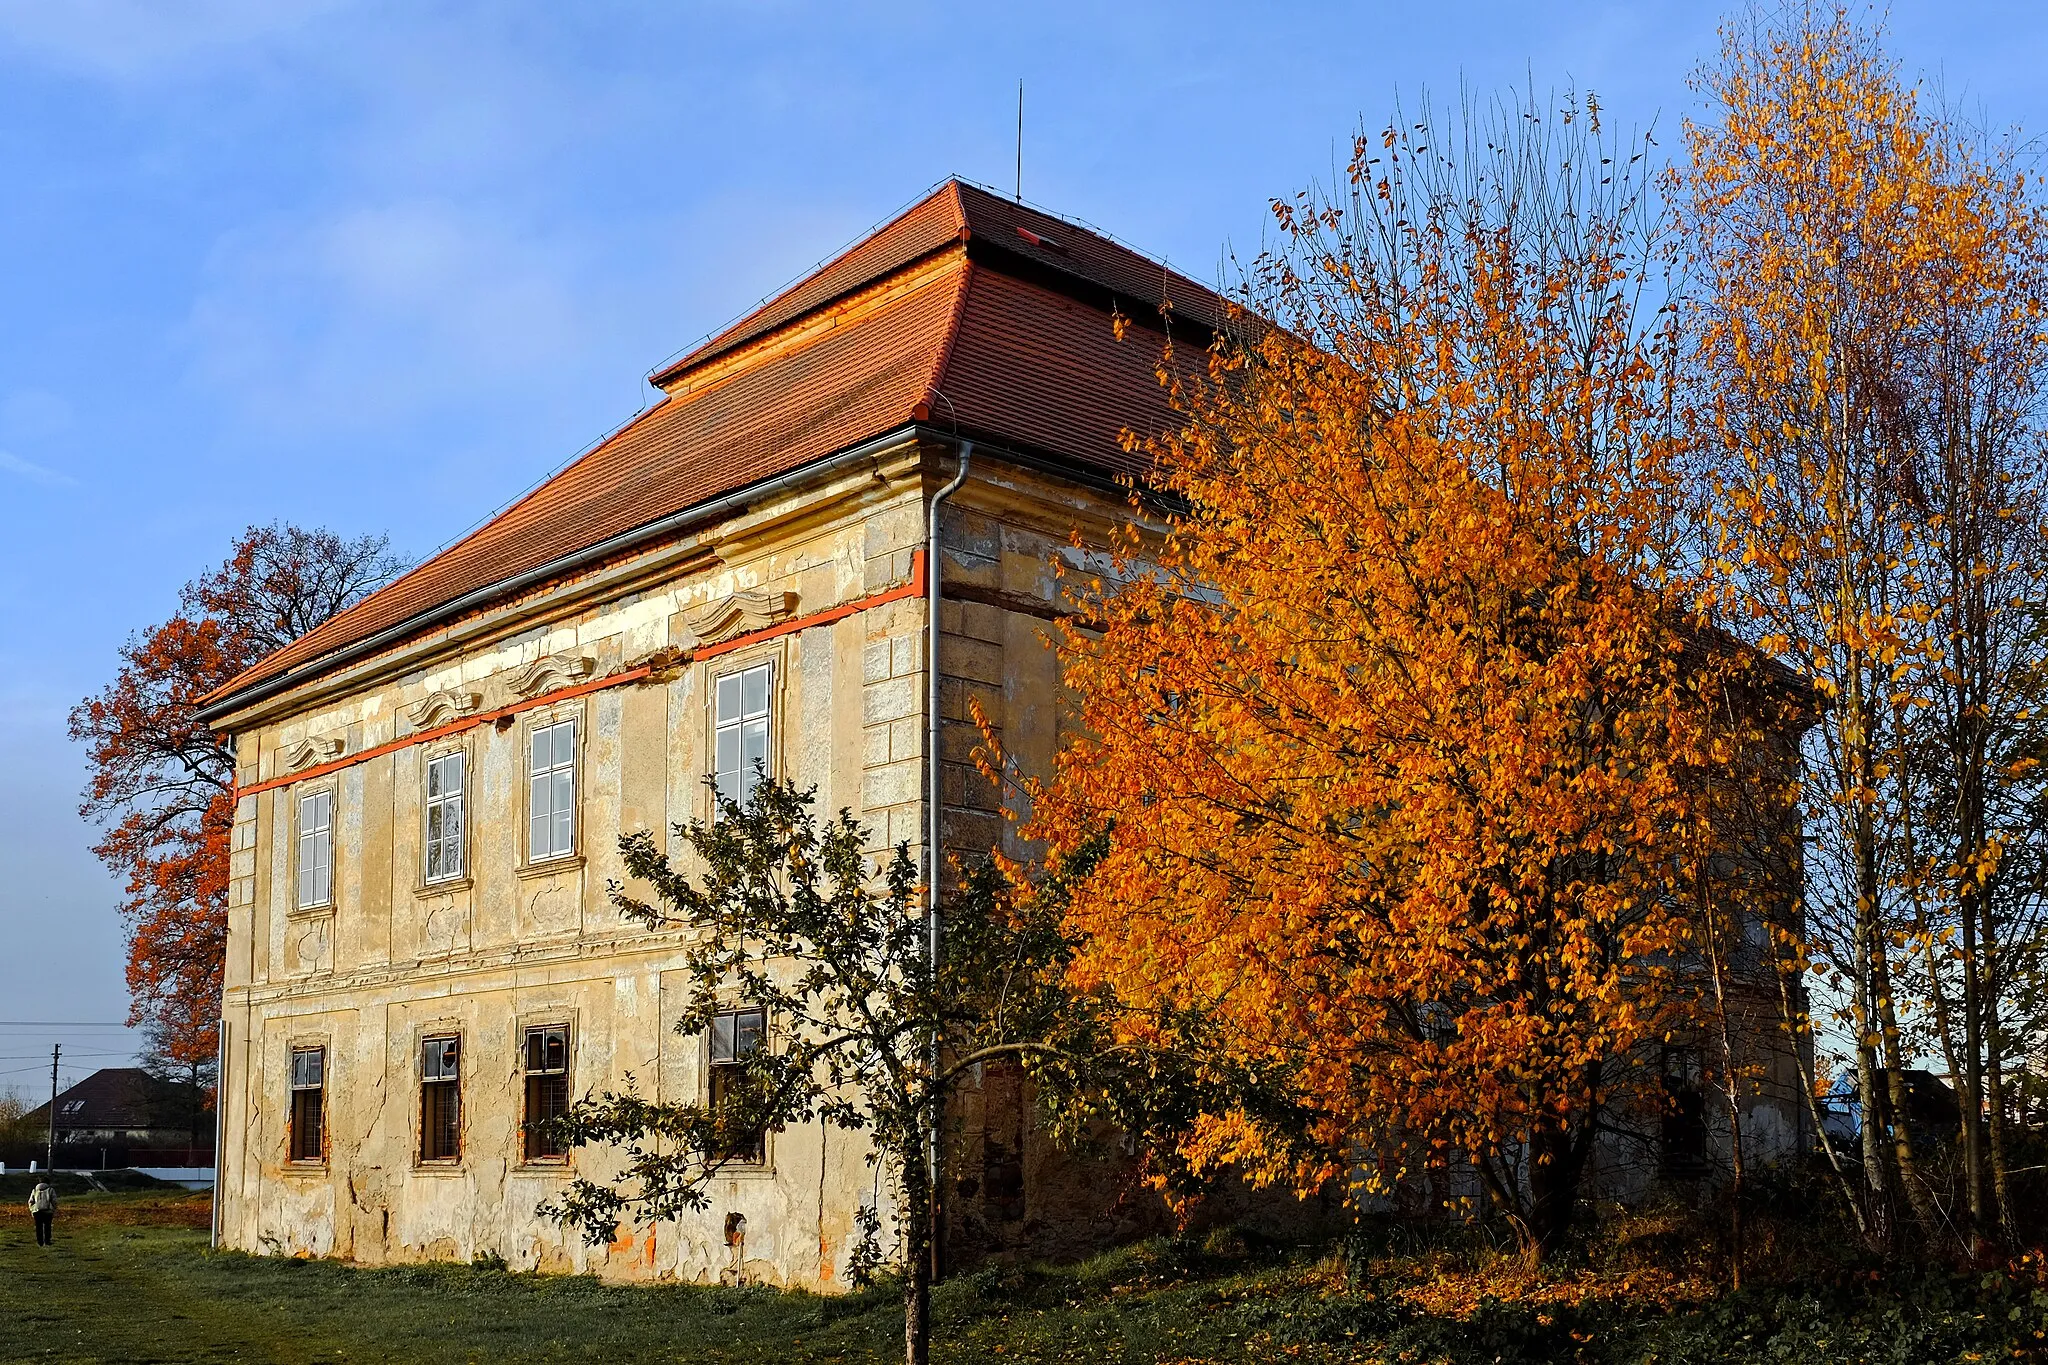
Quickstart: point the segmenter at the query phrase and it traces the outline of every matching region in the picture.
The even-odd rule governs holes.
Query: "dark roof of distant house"
[[[1194,347],[1205,346],[1228,315],[1224,301],[1205,287],[1090,229],[951,179],[892,221],[652,376],[665,398],[496,517],[381,590],[266,658],[203,700],[218,715],[258,684],[291,685],[319,675],[341,650],[394,647],[431,627],[449,606],[668,517],[922,422],[1102,476],[1142,474],[1145,466],[1121,444],[1122,432],[1155,433],[1173,420],[1156,375],[1165,331]],[[1111,333],[1113,309],[1139,325],[1120,343]]]
[[[57,1095],[57,1131],[95,1130],[142,1131],[161,1128],[184,1129],[193,1092],[190,1083],[158,1078],[143,1068],[102,1068]],[[47,1124],[50,1106],[47,1102],[23,1118],[31,1129]]]

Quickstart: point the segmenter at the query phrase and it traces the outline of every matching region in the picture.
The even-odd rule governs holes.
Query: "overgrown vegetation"
[[[1837,1249],[1854,1243],[1784,1188],[1768,1201],[1798,1216],[1755,1218],[1755,1282],[1738,1296],[1715,1292],[1710,1247],[1718,1219],[1675,1207],[1624,1215],[1612,1210],[1555,1272],[1532,1279],[1508,1238],[1462,1225],[1370,1224],[1339,1247],[1273,1246],[1233,1229],[1140,1244],[1070,1267],[988,1267],[943,1284],[934,1292],[932,1358],[944,1362],[1396,1362],[1613,1362],[1850,1361],[1926,1365],[1975,1359],[2047,1359],[2048,1279],[2036,1258],[1980,1272],[1880,1268]],[[17,1204],[0,1228],[0,1360],[77,1362],[495,1362],[876,1362],[901,1357],[901,1300],[892,1283],[835,1299],[762,1288],[605,1285],[588,1277],[540,1276],[449,1264],[376,1269],[206,1251],[206,1197],[156,1192],[67,1199],[54,1249],[38,1250]]]

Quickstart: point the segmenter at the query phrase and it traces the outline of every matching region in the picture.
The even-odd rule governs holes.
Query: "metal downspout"
[[[966,481],[974,443],[959,441],[959,462],[954,478],[934,494],[930,504],[925,552],[927,604],[927,729],[925,750],[927,782],[926,879],[927,959],[936,989],[941,947],[941,922],[938,897],[943,854],[941,849],[942,765],[940,747],[942,729],[940,673],[942,578],[940,508]],[[927,1138],[927,1185],[932,1224],[931,1258],[935,1282],[942,1266],[943,1225],[940,1220],[940,1126],[943,1119],[943,1100],[934,1086]],[[935,1035],[931,1062],[934,1081],[939,1073],[941,1040]]]
[[[210,1227],[210,1249],[219,1249],[222,1230],[222,1185],[224,1173],[223,1146],[224,1131],[223,1114],[227,1091],[227,1063],[230,1026],[223,1006],[217,1032],[217,1050],[215,1116],[215,1174],[211,1192]]]

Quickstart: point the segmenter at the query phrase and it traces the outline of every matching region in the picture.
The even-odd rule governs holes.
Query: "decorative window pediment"
[[[595,658],[561,653],[546,655],[520,671],[509,683],[511,693],[523,697],[530,697],[585,681],[595,673]]]
[[[439,690],[405,709],[407,717],[415,729],[424,729],[469,715],[479,709],[482,699],[480,694],[473,691],[452,688]]]
[[[281,753],[285,771],[294,772],[339,758],[346,749],[346,741],[341,735],[308,736],[285,747]]]
[[[790,616],[796,608],[797,594],[790,592],[743,591],[683,611],[684,624],[698,645],[718,644],[744,634],[771,626]]]

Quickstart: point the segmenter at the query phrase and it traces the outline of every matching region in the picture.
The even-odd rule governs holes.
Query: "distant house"
[[[203,1088],[187,1082],[162,1079],[141,1068],[103,1068],[63,1091],[56,1097],[56,1164],[61,1167],[132,1166],[207,1166],[213,1161],[213,1129],[210,1105]],[[21,1127],[32,1139],[49,1131],[51,1105],[46,1103],[22,1118]],[[28,1158],[10,1152],[9,1162]],[[36,1142],[34,1156],[40,1158],[42,1144]]]

